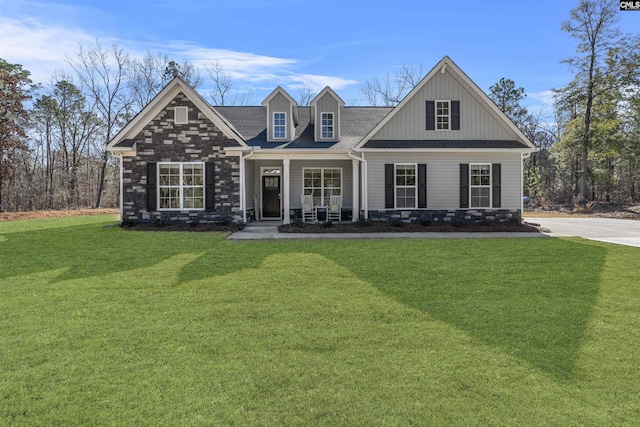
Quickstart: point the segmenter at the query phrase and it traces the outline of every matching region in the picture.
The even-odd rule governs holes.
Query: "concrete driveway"
[[[640,247],[640,221],[604,218],[542,218],[530,217],[525,215],[524,221],[539,224],[552,232],[549,235],[558,237],[563,236],[577,236],[592,240],[631,246]]]

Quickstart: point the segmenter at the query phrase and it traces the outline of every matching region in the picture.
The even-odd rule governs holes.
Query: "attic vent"
[[[180,124],[188,124],[188,107],[182,106],[178,107],[175,107],[174,114],[174,120],[175,124],[179,125]]]

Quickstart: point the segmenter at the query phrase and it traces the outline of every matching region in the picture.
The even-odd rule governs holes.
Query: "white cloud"
[[[545,90],[537,92],[530,92],[526,93],[528,101],[530,100],[529,104],[531,104],[529,108],[536,108],[540,109],[542,108],[553,107],[554,98],[553,98],[555,94],[553,90]]]

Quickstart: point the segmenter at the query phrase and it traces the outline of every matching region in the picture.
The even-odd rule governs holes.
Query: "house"
[[[283,88],[278,87],[258,106],[235,106],[213,107],[180,78],[175,78],[110,141],[107,148],[120,162],[121,220],[191,222],[277,220],[287,223],[300,214],[303,195],[311,195],[320,216],[331,195],[340,196],[342,219],[356,221],[360,215],[373,220],[434,221],[468,220],[504,220],[522,217],[523,159],[536,149],[534,145],[450,58],[444,57],[395,108],[347,106],[337,93],[328,86],[314,98],[309,106],[300,106]]]

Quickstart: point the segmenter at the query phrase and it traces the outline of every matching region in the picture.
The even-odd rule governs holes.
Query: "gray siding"
[[[245,171],[246,205],[246,209],[252,209],[255,207],[254,205],[255,185],[255,163],[249,160],[245,160]]]
[[[374,135],[373,140],[444,140],[453,139],[476,140],[520,140],[515,134],[468,86],[448,71],[443,74],[438,72],[421,89],[387,124]],[[461,129],[456,131],[426,131],[426,100],[460,100],[460,117]]]
[[[285,96],[280,93],[278,93],[270,100],[269,105],[267,121],[268,121],[267,132],[268,130],[267,139],[269,141],[284,141],[280,139],[273,139],[273,114],[277,112],[282,112],[286,113],[286,128],[287,130],[286,141],[290,141],[294,134],[295,128],[293,124],[293,118],[291,117],[292,109],[291,103]]]
[[[317,102],[315,114],[316,114],[315,123],[315,141],[338,141],[340,133],[340,118],[338,101],[329,93],[325,93]],[[321,116],[322,113],[334,113],[334,139],[321,139],[321,127],[322,123]]]
[[[365,157],[368,163],[368,201],[370,210],[385,210],[385,187],[384,164],[389,163],[427,163],[427,209],[440,210],[459,209],[459,163],[501,163],[502,167],[501,191],[502,199],[501,209],[521,209],[522,186],[521,169],[521,153],[474,153],[466,152],[464,153],[367,153]]]

